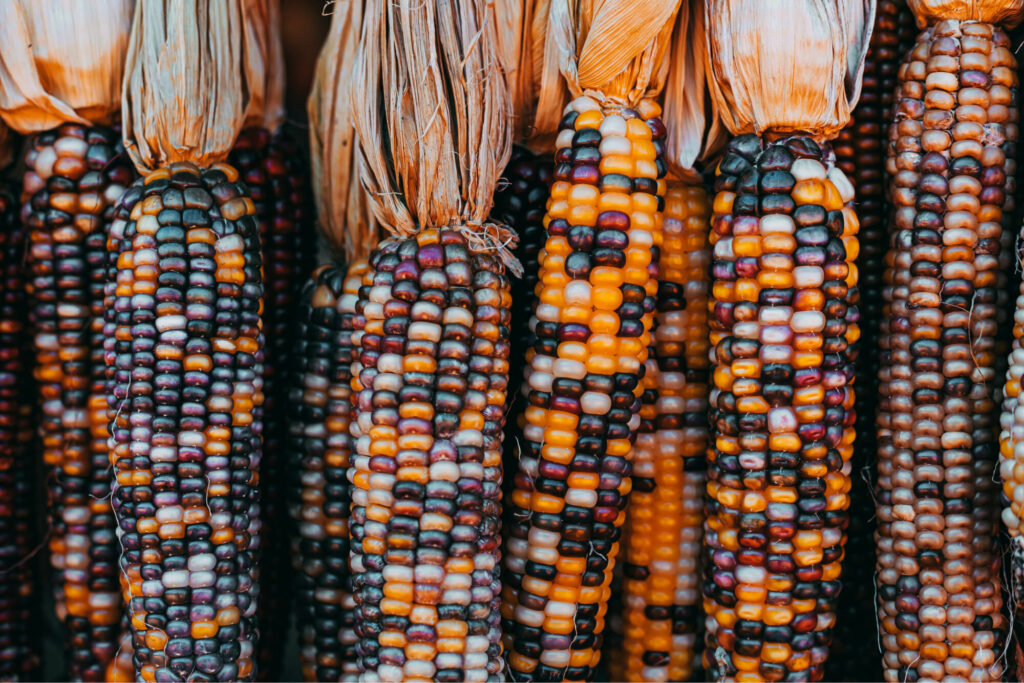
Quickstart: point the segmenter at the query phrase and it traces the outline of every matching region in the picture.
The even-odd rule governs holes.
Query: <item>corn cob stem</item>
[[[5,181],[0,181],[0,680],[32,680],[38,676],[39,656],[35,633],[36,583],[29,560],[34,547],[32,517],[36,467],[33,461],[32,441],[33,435],[31,387],[31,347],[25,336],[28,312],[24,286],[26,273],[24,265],[26,233],[19,221],[16,194]]]
[[[223,163],[202,171],[190,163],[177,163],[151,172],[127,193],[129,220],[115,238],[119,248],[114,306],[114,341],[106,359],[113,364],[111,458],[115,473],[113,501],[121,532],[121,568],[127,579],[126,599],[132,626],[135,668],[142,680],[248,680],[254,676],[258,576],[255,564],[259,542],[260,515],[258,492],[261,424],[256,410],[262,403],[262,289],[259,235],[254,206],[233,168]]]
[[[348,475],[353,486],[351,516],[353,589],[356,601],[357,652],[360,669],[383,680],[482,681],[501,673],[498,558],[500,519],[501,444],[508,379],[510,286],[498,257],[472,251],[460,230],[424,229],[412,238],[386,240],[371,254],[356,308],[354,341],[360,353],[353,366],[356,454]]]
[[[625,505],[630,489],[630,456],[639,421],[639,399],[656,300],[658,251],[661,235],[665,166],[661,158],[665,131],[656,102],[645,99],[636,110],[605,111],[590,97],[580,97],[567,107],[557,141],[554,178],[545,223],[548,238],[540,255],[540,293],[530,324],[537,339],[528,353],[524,386],[528,399],[521,423],[523,436],[511,501],[514,507],[506,540],[503,612],[508,663],[515,680],[588,680],[600,659],[601,636]]]
[[[295,473],[290,511],[298,530],[291,539],[299,590],[298,624],[303,678],[308,681],[357,680],[359,672],[355,656],[354,604],[348,566],[350,549],[348,520],[351,499],[347,475],[354,446],[350,437],[351,407],[351,365],[355,356],[352,340],[356,300],[361,280],[369,265],[362,259],[346,270],[337,266],[323,266],[316,271],[300,296],[300,316],[295,338],[294,363],[287,401],[290,419],[289,471]]]
[[[994,353],[1000,244],[1007,190],[1006,167],[1016,139],[1015,64],[1005,32],[989,24],[946,20],[927,28],[902,66],[887,161],[893,207],[892,241],[886,259],[885,314],[882,325],[878,430],[878,592],[886,680],[957,678],[998,680],[1002,669],[997,660],[1006,626],[1002,614],[992,503]]]
[[[29,231],[28,267],[32,276],[28,287],[36,361],[35,374],[42,410],[39,430],[43,445],[43,458],[48,470],[51,536],[50,547],[58,614],[66,629],[70,676],[75,679],[101,680],[116,652],[121,613],[115,526],[109,498],[111,476],[107,460],[106,441],[105,376],[102,339],[104,282],[106,275],[105,233],[114,205],[133,175],[120,153],[118,136],[114,130],[67,124],[53,131],[36,135],[26,158],[23,219]]]
[[[850,345],[858,339],[856,296],[857,219],[851,208],[852,186],[812,139],[800,136],[767,143],[753,135],[740,135],[730,142],[718,169],[712,224],[713,272],[711,337],[714,387],[710,397],[713,446],[709,451],[705,539],[707,570],[704,589],[708,628],[704,663],[715,680],[821,680],[833,629],[846,522],[854,420]]]
[[[300,149],[282,128],[273,134],[262,128],[247,128],[241,133],[229,157],[249,191],[259,220],[266,305],[263,316],[266,358],[264,362],[263,453],[261,464],[261,509],[263,513],[261,573],[264,585],[277,586],[290,584],[287,532],[288,518],[285,502],[283,442],[287,431],[285,403],[287,386],[280,378],[284,373],[284,363],[293,341],[290,331],[298,293],[310,268],[315,240],[313,229],[314,216],[306,166]],[[276,680],[279,676],[290,609],[285,593],[276,589],[261,592],[259,624],[262,645],[259,652],[260,676],[261,680]]]

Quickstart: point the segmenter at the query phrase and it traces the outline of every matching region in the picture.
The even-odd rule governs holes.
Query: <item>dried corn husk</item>
[[[497,49],[495,5],[488,0],[438,0],[431,2],[368,0],[353,78],[354,120],[359,142],[361,179],[370,196],[370,206],[379,223],[390,232],[404,238],[426,228],[467,228],[467,236],[478,248],[497,250],[513,268],[514,260],[506,248],[512,234],[487,222],[494,189],[511,152],[511,104]]]
[[[663,87],[667,70],[664,58],[669,46],[680,0],[547,0],[546,35],[542,39],[540,63],[535,74],[541,85],[538,101],[535,128],[538,135],[550,135],[556,131],[568,98],[586,94],[601,102],[614,101],[633,106],[646,97],[656,96]],[[559,72],[564,78],[567,89],[560,84],[555,87]],[[543,11],[539,3],[536,12]]]
[[[671,173],[675,178],[697,180],[693,168],[697,159],[704,159],[718,151],[727,140],[728,133],[721,121],[716,107],[708,105],[704,43],[706,33],[704,11],[704,0],[684,0],[678,15],[673,35],[664,95],[664,121],[667,127],[666,160]]]
[[[908,4],[914,13],[920,28],[943,19],[970,20],[998,24],[1004,27],[1011,27],[1019,24],[1024,13],[1024,0],[908,0]]]
[[[359,1],[334,4],[330,31],[318,59],[314,80],[307,107],[309,116],[310,150],[314,193],[322,232],[334,250],[344,254],[348,264],[366,256],[376,243],[376,226],[359,179],[355,135],[352,123],[352,106],[354,101],[350,91],[351,76],[363,17],[363,5]]]
[[[496,32],[498,52],[509,86],[514,116],[514,140],[522,140],[528,137],[533,122],[535,95],[533,76],[533,38],[531,33],[533,24],[534,0],[497,0],[497,8],[496,15],[499,25]]]
[[[26,134],[50,129],[67,122],[83,124],[107,124],[116,119],[120,108],[120,89],[134,0],[90,0],[86,2],[68,2],[64,0],[2,0],[0,7],[0,116],[11,128]]]
[[[712,95],[725,124],[733,134],[754,133],[786,134],[800,132],[824,139],[834,137],[846,123],[859,97],[864,58],[874,20],[875,0],[788,0],[782,3],[744,0],[707,0],[705,17],[707,26],[706,48]]]
[[[281,36],[281,9],[279,0],[245,0],[252,17],[250,25],[255,29],[253,34],[260,59],[260,63],[247,63],[246,68],[252,71],[246,82],[258,84],[259,88],[251,93],[246,114],[245,126],[259,126],[272,131],[277,129],[285,119],[285,68],[283,46]]]
[[[138,0],[127,56],[122,94],[123,135],[126,149],[141,174],[171,162],[188,161],[203,166],[222,160],[231,148],[244,124],[252,93],[264,91],[263,62],[252,3],[217,0]]]

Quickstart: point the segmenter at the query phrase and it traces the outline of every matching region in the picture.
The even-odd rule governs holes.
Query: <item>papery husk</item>
[[[706,0],[705,12],[707,57],[712,95],[724,123],[733,134],[784,135],[803,133],[821,140],[833,138],[846,124],[859,97],[865,55],[874,21],[875,0],[788,0],[784,2],[753,2],[749,0]]]
[[[454,228],[462,230],[474,248],[496,251],[514,271],[516,262],[507,248],[515,234],[488,222],[494,190],[511,152],[511,102],[497,49],[495,6],[490,0],[368,0],[353,77],[354,120],[359,142],[361,179],[369,194],[371,208],[380,225],[394,235],[407,238],[426,228]]]
[[[366,193],[359,180],[357,146],[352,120],[353,99],[350,85],[363,17],[362,2],[346,2],[334,4],[329,34],[318,58],[312,89],[307,104],[313,187],[321,230],[333,250],[344,255],[348,264],[367,256],[376,243],[376,224],[367,203]]]
[[[541,84],[537,107],[535,134],[541,136],[555,134],[568,99],[586,94],[601,102],[634,106],[645,98],[659,95],[664,84],[668,66],[664,58],[669,47],[680,0],[547,0],[546,34],[542,40],[540,63],[534,76]],[[554,86],[558,73],[564,79],[565,85]],[[538,2],[537,14],[543,10]]]
[[[127,56],[122,94],[122,122],[125,148],[141,174],[172,162],[188,161],[200,166],[207,166],[225,158],[243,127],[252,94],[263,90],[262,56],[252,2],[226,2],[222,0],[138,0]]]
[[[120,113],[121,83],[135,0],[90,0],[83,2],[63,0],[0,0],[0,116],[8,126],[25,135],[51,129],[64,123],[93,124],[111,124]]]
[[[998,24],[1008,29],[1019,24],[1024,14],[1024,0],[906,0],[917,20],[918,26],[922,28],[928,25],[944,19],[967,20]]]
[[[721,150],[728,138],[728,132],[722,122],[714,102],[708,95],[704,47],[706,31],[703,0],[684,0],[676,19],[669,56],[664,96],[663,119],[667,128],[666,160],[671,177],[681,180],[698,181],[699,175],[693,168],[698,159],[706,159]]]
[[[249,15],[261,60],[246,63],[246,68],[249,72],[246,82],[260,85],[258,89],[250,93],[246,115],[245,126],[259,126],[271,131],[276,130],[285,120],[285,92],[286,74],[283,45],[281,35],[281,11],[280,0],[243,0],[250,7]]]
[[[533,79],[533,39],[532,35],[534,0],[496,0],[496,16],[499,24],[496,31],[498,56],[501,61],[509,86],[512,105],[514,128],[513,140],[520,141],[526,139],[532,129],[535,98],[535,89]]]

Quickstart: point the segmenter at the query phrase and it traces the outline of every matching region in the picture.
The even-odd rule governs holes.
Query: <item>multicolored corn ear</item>
[[[102,680],[116,652],[120,629],[121,612],[116,527],[110,504],[111,473],[106,450],[106,388],[103,355],[103,311],[106,270],[106,232],[115,203],[134,176],[115,129],[67,124],[33,137],[25,159],[22,217],[29,244],[26,254],[27,286],[35,362],[34,373],[41,411],[38,427],[49,490],[50,556],[58,616],[65,629],[70,678],[91,681]]]
[[[827,677],[838,680],[876,680],[882,678],[878,657],[865,657],[860,645],[864,634],[876,630],[874,590],[874,502],[872,497],[878,377],[878,334],[881,317],[884,259],[889,243],[885,174],[885,155],[900,58],[900,30],[907,17],[913,24],[913,16],[903,0],[881,0],[877,5],[873,32],[865,60],[860,98],[849,122],[833,144],[837,165],[854,185],[860,229],[858,235],[860,250],[858,259],[861,320],[861,341],[856,363],[857,387],[855,402],[857,433],[852,464],[850,518],[843,571],[844,590],[839,597],[836,634],[832,642]]]
[[[263,321],[265,339],[263,424],[263,457],[261,463],[261,508],[263,512],[261,574],[264,586],[290,585],[289,524],[286,506],[286,457],[284,443],[287,437],[287,385],[283,378],[287,359],[293,344],[292,328],[299,291],[311,268],[316,243],[313,200],[310,192],[308,163],[299,147],[283,128],[273,133],[263,128],[253,127],[242,131],[228,159],[238,171],[253,200],[260,228],[265,298]],[[287,593],[279,590],[261,591],[259,626],[262,645],[259,652],[260,679],[277,680],[282,663],[290,610]]]
[[[250,680],[254,677],[259,589],[257,563],[260,536],[259,471],[262,429],[258,409],[263,403],[262,281],[259,228],[254,205],[234,168],[219,162],[204,170],[182,161],[150,172],[126,193],[121,210],[129,216],[111,240],[118,249],[113,308],[113,340],[105,358],[112,369],[110,457],[115,476],[112,499],[120,531],[120,568],[125,578],[125,601],[130,614],[136,675],[146,682],[199,676],[213,680]]]
[[[356,652],[360,669],[387,680],[486,681],[501,674],[499,547],[501,520],[501,445],[507,396],[511,291],[504,267],[497,254],[474,250],[461,230],[426,228],[413,237],[387,239],[371,254],[356,305],[354,342],[358,357],[352,368],[355,414],[352,432],[357,450],[348,473],[352,488],[351,520],[353,589],[356,601]]]
[[[32,556],[36,543],[32,518],[35,502],[37,471],[32,444],[33,436],[31,380],[31,346],[28,335],[28,309],[25,292],[26,269],[25,264],[26,232],[19,219],[17,192],[7,181],[0,181],[0,680],[31,680],[39,676],[39,644],[36,620],[38,610],[39,582],[33,575]]]
[[[615,678],[632,681],[692,680],[697,663],[697,638],[700,627],[700,565],[705,479],[705,457],[708,444],[707,413],[709,351],[708,312],[710,258],[708,231],[711,205],[704,187],[696,183],[669,182],[665,198],[662,246],[660,250],[657,303],[651,350],[646,365],[641,402],[641,422],[633,453],[633,487],[625,525],[624,576],[624,657],[617,658],[622,670]]]
[[[357,294],[368,265],[364,259],[346,268],[334,264],[318,267],[300,295],[287,397],[289,435],[287,468],[292,488],[289,510],[296,529],[292,536],[292,554],[299,593],[297,617],[303,678],[308,681],[357,680],[359,673],[355,652],[354,602],[348,565],[350,551],[349,520],[351,494],[347,476],[354,447],[350,432],[352,416],[351,366],[356,354],[352,339]]]
[[[518,422],[522,433],[505,536],[502,613],[508,665],[515,680],[588,680],[599,662],[607,603],[631,481],[631,454],[640,422],[640,398],[657,299],[657,270],[662,228],[666,167],[662,157],[665,132],[657,102],[646,98],[637,108],[605,109],[585,95],[573,101],[565,110],[557,140],[554,177],[545,220],[546,242],[539,255],[540,284],[531,322],[534,342],[527,352],[523,392],[527,398]]]
[[[994,467],[996,458],[994,383],[1001,240],[1017,133],[1016,64],[1006,32],[984,22],[939,20],[922,32],[901,65],[887,159],[892,216],[890,248],[886,260],[879,382],[877,513],[877,591],[884,674],[887,680],[938,678],[1000,679],[1002,672],[1001,654],[1007,625],[1003,615],[996,536]]]
[[[857,297],[858,220],[852,209],[853,187],[826,152],[812,138],[796,136],[771,142],[747,133],[731,140],[717,169],[711,233],[713,249],[711,319],[713,386],[709,400],[713,441],[708,460],[704,598],[707,628],[704,664],[712,678],[736,680],[822,680],[835,621],[850,489],[850,461],[854,439],[853,346],[859,339]]]

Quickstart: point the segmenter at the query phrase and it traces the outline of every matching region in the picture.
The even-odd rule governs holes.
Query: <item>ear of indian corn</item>
[[[386,240],[372,253],[355,310],[357,359],[353,366],[356,454],[348,474],[352,485],[352,567],[356,610],[357,653],[360,669],[388,680],[483,681],[500,673],[500,645],[498,559],[500,520],[501,444],[508,379],[510,284],[497,255],[471,250],[462,232],[427,228],[411,238]]]
[[[881,337],[878,437],[878,482],[877,576],[884,672],[887,679],[961,677],[976,680],[998,680],[1003,669],[998,661],[1005,633],[993,518],[994,404],[992,400],[1000,245],[1008,187],[1007,173],[1017,137],[1016,66],[1005,31],[985,22],[940,20],[923,32],[900,68],[895,117],[890,129],[887,165],[893,209],[890,248],[886,257],[885,306]]]
[[[114,237],[118,250],[113,309],[113,342],[106,358],[112,366],[110,455],[115,475],[112,500],[120,528],[121,556],[137,674],[146,682],[197,676],[223,680],[251,680],[256,643],[257,567],[260,521],[258,482],[261,425],[257,410],[263,401],[262,283],[259,232],[253,204],[233,167],[219,162],[204,171],[184,161],[151,172],[126,193],[128,220]]]
[[[717,170],[712,222],[713,272],[711,335],[714,384],[710,398],[713,443],[708,460],[705,597],[707,631],[704,663],[713,678],[744,680],[822,679],[834,623],[847,514],[854,424],[851,345],[859,339],[856,282],[857,220],[851,207],[852,185],[812,138],[796,137],[769,142],[747,133],[731,140]]]
[[[34,463],[31,382],[31,344],[27,342],[28,312],[24,285],[26,277],[25,261],[26,231],[19,220],[17,194],[6,181],[0,181],[0,616],[0,678],[7,680],[31,680],[38,677],[39,660],[37,622],[38,581],[34,578],[31,560],[34,542],[32,517],[37,469]]]
[[[316,240],[313,230],[314,213],[308,180],[308,168],[302,152],[283,128],[272,133],[264,128],[252,127],[242,131],[228,159],[238,171],[254,203],[259,223],[265,297],[263,321],[265,339],[263,428],[263,456],[261,464],[262,555],[260,561],[262,582],[269,586],[290,585],[287,529],[288,521],[285,499],[284,441],[286,436],[286,384],[283,380],[286,358],[293,342],[291,332],[297,295],[310,268]],[[290,610],[286,593],[278,590],[261,591],[259,626],[262,645],[259,653],[261,678],[272,681],[279,677]]]
[[[587,680],[599,660],[605,610],[630,483],[631,444],[640,423],[640,395],[656,302],[658,249],[660,245],[666,169],[661,156],[665,131],[654,100],[643,100],[637,109],[603,110],[592,98],[580,97],[566,108],[557,141],[554,176],[545,223],[547,238],[539,257],[540,283],[531,325],[536,340],[528,351],[524,387],[527,398],[520,424],[523,436],[510,502],[513,507],[506,535],[503,612],[508,663],[516,680]]]
[[[69,672],[71,678],[101,681],[117,649],[121,612],[116,531],[109,495],[111,479],[106,448],[105,372],[103,362],[103,291],[106,274],[106,231],[115,203],[134,175],[121,151],[117,132],[108,128],[66,124],[55,130],[34,136],[27,155],[23,191],[23,219],[28,231],[27,263],[30,316],[36,362],[34,371],[41,409],[39,428],[49,489],[50,556],[59,617],[66,630]]]
[[[625,528],[624,573],[624,620],[625,654],[621,679],[633,681],[691,680],[694,674],[700,611],[700,560],[703,525],[704,473],[708,434],[707,426],[709,265],[708,228],[711,207],[705,189],[697,183],[669,182],[665,199],[662,245],[660,251],[657,300],[652,349],[644,379],[640,430],[633,453],[633,485]]]
[[[299,591],[298,624],[303,678],[312,681],[356,680],[359,672],[355,655],[354,604],[348,567],[350,549],[348,525],[351,495],[347,475],[354,446],[350,434],[352,406],[351,367],[354,357],[353,334],[356,297],[368,264],[362,259],[347,269],[334,265],[319,267],[301,293],[287,403],[289,413],[288,470],[291,474],[293,494],[288,507],[297,530],[292,537],[292,552]]]

